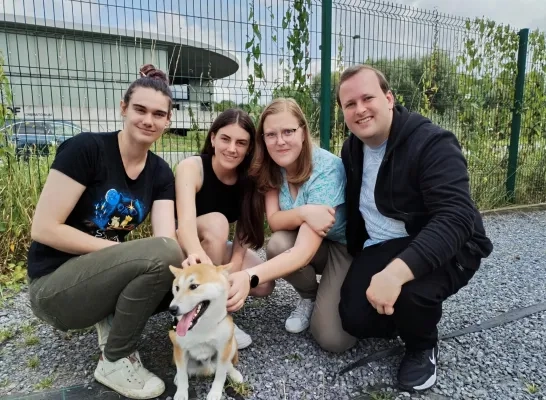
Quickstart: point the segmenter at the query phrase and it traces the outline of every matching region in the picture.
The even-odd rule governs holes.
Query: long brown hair
[[[221,128],[231,125],[236,124],[250,134],[248,151],[240,165],[237,167],[238,181],[243,192],[243,199],[240,212],[240,217],[237,223],[238,229],[238,236],[241,243],[248,244],[254,249],[262,248],[264,241],[264,218],[265,212],[264,197],[257,189],[255,180],[248,173],[255,148],[256,136],[256,131],[254,123],[248,113],[243,110],[233,108],[224,111],[216,118],[210,127],[202,149],[200,154],[207,154],[212,157],[215,153],[215,149],[212,145],[212,134],[216,135]]]
[[[260,117],[256,133],[256,148],[249,172],[249,174],[255,178],[260,192],[265,194],[267,191],[280,188],[282,181],[282,176],[281,169],[272,159],[267,150],[263,135],[264,133],[264,122],[267,117],[271,115],[286,111],[290,112],[297,119],[300,126],[303,130],[304,139],[301,152],[297,160],[296,174],[286,180],[295,185],[300,185],[309,179],[312,172],[312,143],[308,123],[302,110],[295,100],[288,98],[275,98],[263,111]]]

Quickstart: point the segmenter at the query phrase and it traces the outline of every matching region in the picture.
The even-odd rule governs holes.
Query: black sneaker
[[[437,344],[434,348],[425,350],[413,351],[407,351],[402,360],[398,373],[398,383],[401,389],[408,391],[422,391],[430,388],[436,383],[437,377],[437,363],[439,351]]]

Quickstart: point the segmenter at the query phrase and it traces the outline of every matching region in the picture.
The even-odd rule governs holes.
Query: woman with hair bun
[[[175,199],[174,175],[168,164],[149,149],[170,124],[172,96],[166,75],[149,63],[140,69],[140,77],[129,86],[120,104],[124,125],[121,131],[99,133],[83,132],[60,144],[36,207],[31,230],[32,243],[28,255],[29,298],[32,310],[37,317],[60,330],[80,329],[96,325],[101,353],[94,375],[97,381],[129,398],[144,399],[157,397],[165,391],[165,384],[161,379],[143,367],[137,348],[137,343],[149,317],[155,313],[167,309],[173,278],[168,265],[180,266],[183,260],[181,250],[176,239],[174,215]],[[125,242],[126,235],[137,228],[150,215],[153,237]]]

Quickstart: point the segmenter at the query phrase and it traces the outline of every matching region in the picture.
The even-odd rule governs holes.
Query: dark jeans
[[[137,343],[149,317],[155,313],[167,309],[172,296],[171,290],[174,277],[169,269],[169,265],[180,266],[182,261],[182,252],[176,240],[164,238],[148,238],[127,242],[95,252],[73,258],[48,275],[31,280],[29,284],[29,295],[32,310],[36,316],[60,330],[81,329],[92,326],[110,314],[114,314],[112,325],[104,351],[105,356],[112,362],[129,355],[136,350]]]
[[[407,237],[391,240],[365,248],[354,258],[341,289],[339,309],[343,328],[350,334],[360,339],[373,337],[384,338],[392,337],[397,332],[409,350],[422,350],[434,347],[438,340],[437,325],[441,318],[443,301],[466,285],[476,271],[459,267],[454,260],[428,274],[404,284],[394,307],[394,312],[391,316],[378,314],[366,298],[366,291],[374,274],[381,271],[409,245],[411,238]]]

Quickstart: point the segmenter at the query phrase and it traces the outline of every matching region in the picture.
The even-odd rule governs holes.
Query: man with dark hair
[[[438,356],[438,324],[441,318],[443,301],[467,284],[481,264],[481,260],[490,254],[494,247],[486,235],[481,216],[471,199],[466,159],[454,134],[434,124],[430,120],[395,103],[387,81],[381,72],[367,65],[356,65],[342,72],[337,90],[337,100],[351,134],[344,144],[341,155],[347,176],[346,199],[347,214],[346,237],[349,251],[354,258],[341,290],[339,309],[343,327],[349,334],[359,338],[400,336],[407,348],[398,372],[398,383],[403,390],[412,391],[426,390],[436,384],[436,368]]]

